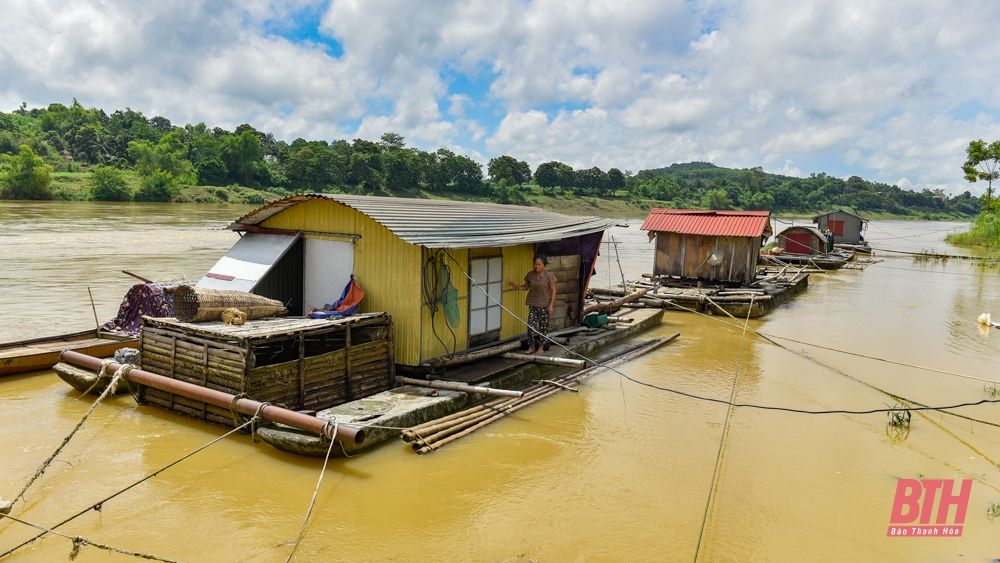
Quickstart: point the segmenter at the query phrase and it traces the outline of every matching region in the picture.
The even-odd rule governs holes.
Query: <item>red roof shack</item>
[[[653,209],[640,229],[649,231],[650,240],[656,239],[654,266],[654,275],[667,275],[704,281],[748,284],[754,281],[756,274],[756,265],[762,241],[772,233],[769,221],[769,211],[732,211]]]

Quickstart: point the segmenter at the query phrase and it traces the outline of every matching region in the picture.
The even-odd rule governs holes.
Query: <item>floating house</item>
[[[786,254],[808,255],[821,254],[826,253],[826,239],[823,234],[816,228],[809,226],[793,226],[784,230],[777,235],[777,246],[783,248]]]
[[[666,275],[703,281],[746,284],[753,282],[756,276],[756,266],[762,242],[772,233],[768,211],[732,211],[653,209],[640,228],[649,232],[650,240],[656,239],[654,266],[654,275]]]
[[[247,291],[284,302],[292,315],[301,315],[335,302],[353,275],[366,292],[360,312],[386,312],[394,324],[394,360],[397,365],[417,366],[430,359],[525,335],[525,293],[509,288],[508,280],[519,284],[532,268],[536,253],[550,257],[549,270],[557,275],[557,304],[551,326],[576,325],[604,231],[618,222],[610,219],[566,216],[534,208],[483,203],[331,194],[300,194],[267,204],[236,220],[230,227],[242,237],[197,285],[201,287]]]
[[[834,233],[834,244],[861,244],[863,232],[867,230],[868,220],[852,212],[841,210],[834,210],[817,215],[812,218],[812,222],[816,225],[819,231],[824,232],[829,229]]]

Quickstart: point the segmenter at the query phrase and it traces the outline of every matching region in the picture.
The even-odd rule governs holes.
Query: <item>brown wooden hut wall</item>
[[[738,237],[695,235],[666,232],[656,232],[656,251],[654,263],[654,275],[669,275],[715,282],[751,283],[756,277],[756,264],[761,242],[759,237]],[[719,252],[723,258],[722,264],[714,267],[708,264],[708,256],[714,251]]]
[[[581,256],[577,255],[565,255],[547,257],[548,263],[546,270],[556,275],[556,302],[549,327],[552,331],[576,325],[578,320],[579,305],[581,296],[580,291],[581,284],[580,273]]]

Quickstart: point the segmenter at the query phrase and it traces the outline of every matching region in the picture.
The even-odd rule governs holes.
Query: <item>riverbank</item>
[[[674,206],[672,202],[649,199],[633,198],[627,195],[592,196],[578,195],[570,191],[555,190],[545,191],[533,184],[521,187],[511,198],[511,203],[536,207],[560,213],[575,215],[592,215],[608,217],[642,217],[652,208]],[[173,199],[174,203],[242,204],[261,205],[291,195],[289,191],[280,188],[267,190],[239,186],[234,184],[229,186],[182,186]],[[56,200],[83,201],[89,200],[90,172],[59,172],[52,174],[52,191]],[[914,211],[908,214],[862,211],[861,215],[869,219],[896,220],[966,221],[972,218],[947,213]],[[495,201],[490,195],[455,192],[434,193],[421,190],[396,193],[380,193],[375,195],[468,201]],[[825,210],[804,213],[776,210],[771,213],[776,216],[800,219],[807,219]],[[125,174],[126,181],[133,192],[139,187],[140,178],[132,174]]]

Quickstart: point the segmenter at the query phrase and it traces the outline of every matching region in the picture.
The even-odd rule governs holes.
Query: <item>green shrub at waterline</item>
[[[969,231],[955,234],[951,234],[946,237],[946,241],[955,244],[962,245],[977,246],[1000,247],[1000,213],[996,213],[984,212],[975,221]]]
[[[126,180],[125,174],[122,170],[108,166],[95,166],[91,169],[90,188],[90,195],[91,199],[99,201],[132,201],[132,190],[130,189]]]
[[[169,202],[180,192],[180,187],[175,178],[169,173],[161,170],[157,170],[143,179],[141,184],[135,195],[135,201],[144,202]]]
[[[19,155],[0,155],[0,198],[5,199],[32,200],[48,200],[53,198],[50,188],[52,168],[27,145],[21,145]]]

